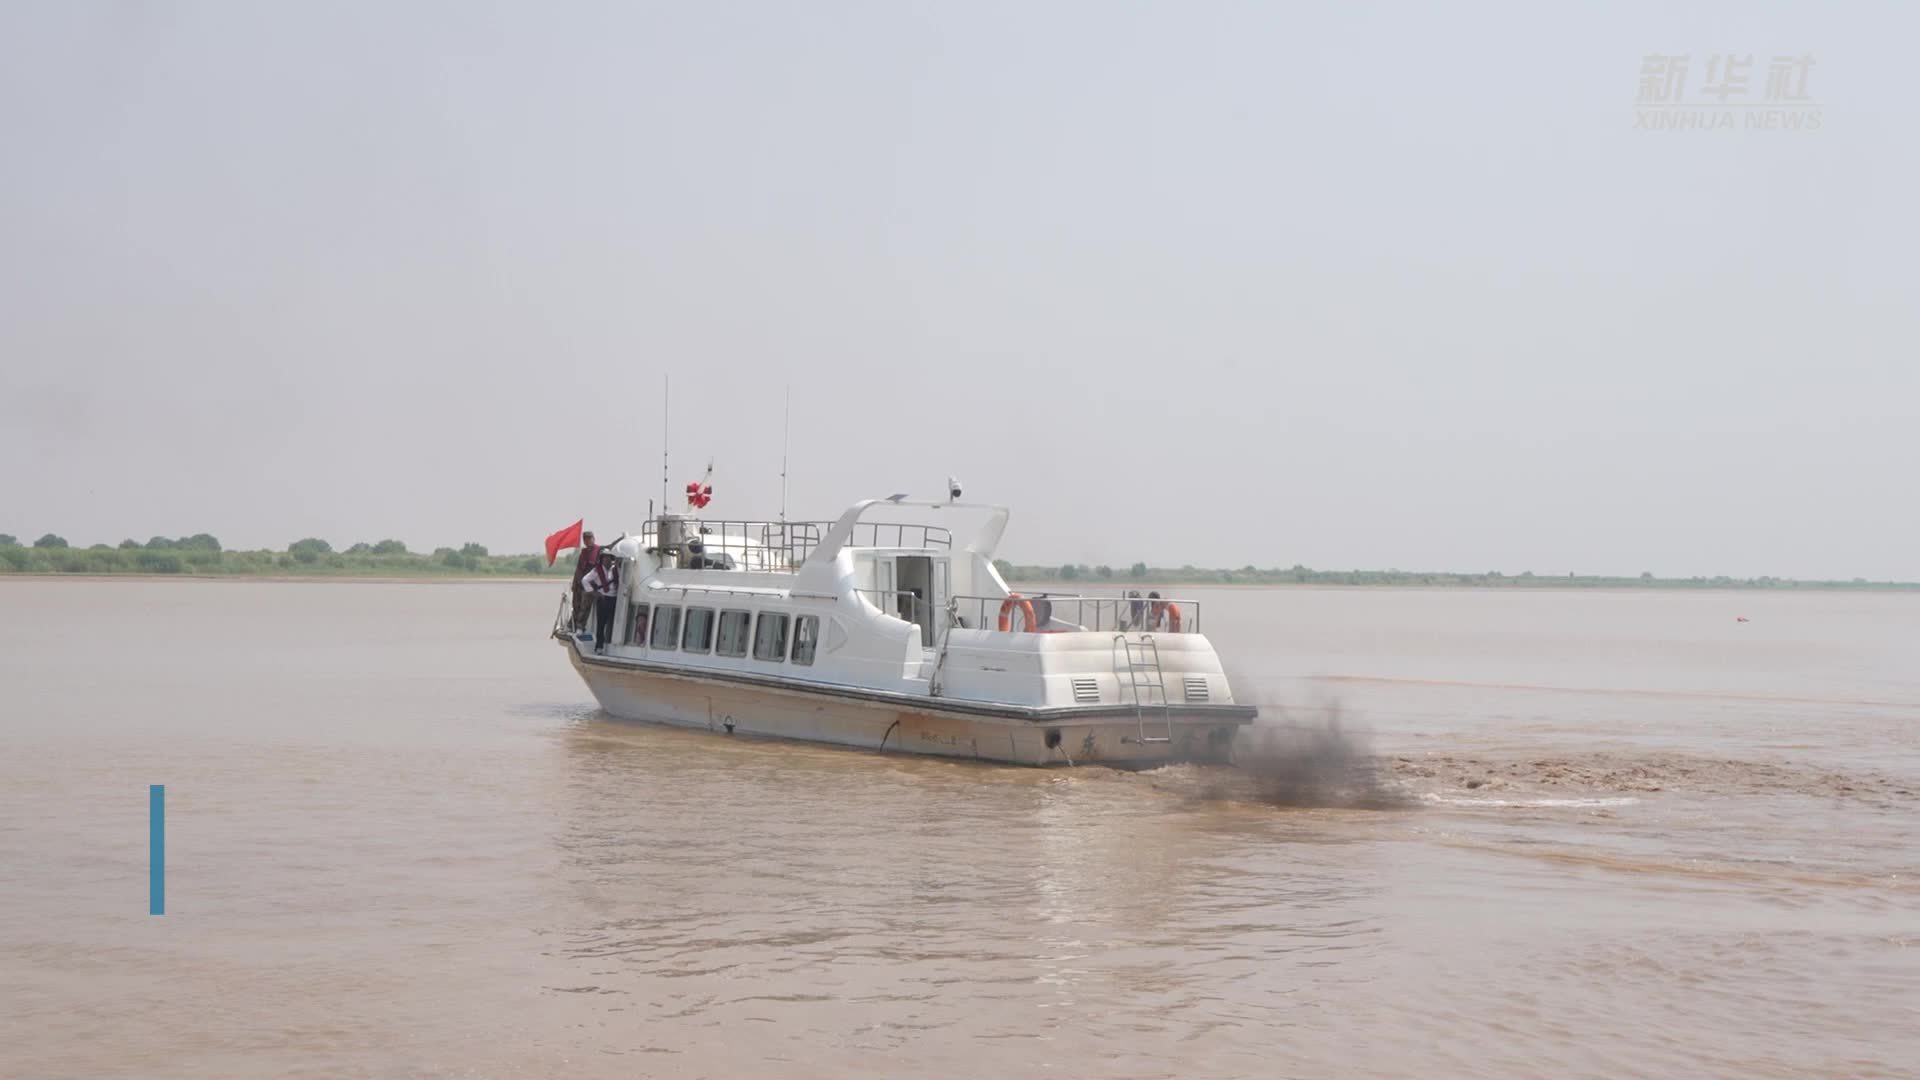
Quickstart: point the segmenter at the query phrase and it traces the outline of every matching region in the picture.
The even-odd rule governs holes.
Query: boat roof
[[[808,559],[833,560],[841,550],[849,547],[932,548],[957,549],[991,558],[1006,528],[1010,513],[1005,506],[956,502],[914,501],[897,498],[859,501],[841,515]],[[889,544],[879,542],[890,537],[899,542]]]

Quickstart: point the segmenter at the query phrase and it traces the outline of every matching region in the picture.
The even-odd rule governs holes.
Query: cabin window
[[[812,665],[817,650],[819,621],[818,616],[807,615],[797,617],[794,624],[791,660],[795,665]]]
[[[649,625],[649,606],[645,604],[637,604],[631,610],[628,631],[625,641],[629,644],[641,646],[646,645]]]
[[[655,605],[652,623],[650,644],[653,649],[667,651],[674,650],[677,646],[680,635],[680,607],[672,605]]]
[[[713,634],[714,613],[712,609],[699,607],[688,607],[685,613],[685,624],[682,650],[693,653],[706,653],[711,650]]]
[[[731,657],[743,657],[747,654],[750,630],[751,613],[743,610],[725,610],[720,613],[718,624],[717,651],[719,655]]]
[[[789,617],[783,613],[761,612],[758,618],[754,639],[754,659],[778,662],[785,660]]]

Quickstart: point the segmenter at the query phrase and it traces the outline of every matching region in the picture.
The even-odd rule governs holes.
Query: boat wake
[[[1766,796],[1791,795],[1859,801],[1886,806],[1910,805],[1919,794],[1914,784],[1899,777],[1854,769],[1843,770],[1793,762],[1720,758],[1676,751],[1579,749],[1571,751],[1504,756],[1439,753],[1393,756],[1383,766],[1401,786],[1420,792],[1423,799],[1458,799],[1455,805],[1484,806],[1520,800],[1532,805],[1547,805],[1547,799],[1582,800],[1601,806],[1606,799],[1634,799],[1662,792],[1709,796]]]
[[[1515,799],[1489,798],[1444,795],[1436,792],[1429,792],[1420,797],[1426,802],[1452,807],[1469,808],[1599,808],[1632,805],[1639,802],[1639,798],[1628,796],[1596,797],[1550,797]]]
[[[1373,754],[1368,736],[1345,726],[1338,701],[1311,710],[1322,719],[1315,723],[1291,717],[1283,706],[1262,705],[1263,715],[1276,717],[1241,730],[1233,748],[1233,771],[1239,783],[1224,783],[1218,794],[1252,798],[1277,806],[1302,808],[1403,809],[1417,804],[1412,795],[1391,776],[1384,760]]]
[[[1672,750],[1570,747],[1505,754],[1433,752],[1376,754],[1368,732],[1349,723],[1337,698],[1293,707],[1261,701],[1262,719],[1237,734],[1232,767],[1201,770],[1178,786],[1197,783],[1199,797],[1307,809],[1405,810],[1418,808],[1497,811],[1525,809],[1591,811],[1631,806],[1673,794],[1698,797],[1797,796],[1839,800],[1906,812],[1920,808],[1920,784],[1906,777],[1857,768],[1839,769],[1783,760],[1721,758]]]
[[[1400,810],[1423,807],[1456,810],[1601,810],[1631,806],[1670,795],[1701,797],[1814,797],[1909,813],[1920,808],[1920,785],[1902,777],[1861,770],[1839,770],[1789,762],[1714,758],[1669,751],[1571,749],[1549,755],[1486,756],[1438,751],[1420,755],[1377,755],[1367,735],[1343,725],[1338,705],[1310,710],[1326,717],[1322,722],[1296,720],[1275,706],[1262,706],[1263,715],[1276,717],[1243,730],[1235,743],[1232,768],[1203,769],[1187,779],[1198,781],[1200,798],[1255,802],[1286,808]]]

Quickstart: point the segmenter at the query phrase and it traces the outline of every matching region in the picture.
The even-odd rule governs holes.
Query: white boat
[[[616,717],[743,735],[779,737],[872,749],[1040,766],[1094,763],[1131,768],[1228,759],[1236,731],[1254,719],[1255,708],[1235,702],[1218,656],[1201,630],[1198,602],[1131,595],[1022,596],[1009,588],[991,562],[1009,517],[1006,508],[951,502],[911,502],[900,498],[859,502],[831,523],[714,521],[667,513],[612,547],[622,570],[615,616],[605,649],[571,622],[570,601],[564,598],[552,632],[603,709]]]

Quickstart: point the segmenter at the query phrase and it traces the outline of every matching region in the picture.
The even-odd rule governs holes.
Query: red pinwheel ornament
[[[711,502],[713,494],[711,479],[714,469],[714,463],[710,460],[701,480],[690,482],[686,485],[686,497],[689,507],[695,510],[704,509]]]

